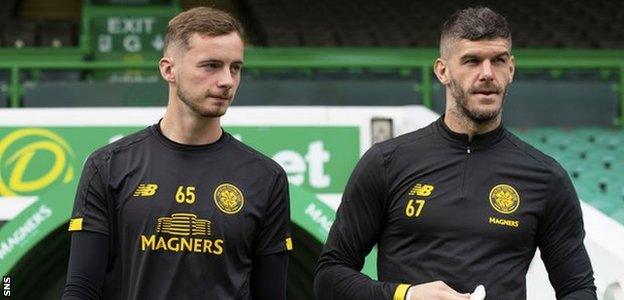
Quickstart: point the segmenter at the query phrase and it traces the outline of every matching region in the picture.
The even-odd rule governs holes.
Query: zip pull
[[[471,153],[471,149],[470,146],[467,146],[467,154],[470,154]]]

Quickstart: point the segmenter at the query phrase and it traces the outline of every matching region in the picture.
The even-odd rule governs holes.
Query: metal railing
[[[422,101],[424,105],[431,108],[433,91],[432,72],[433,63],[438,55],[437,49],[342,48],[248,48],[245,53],[245,66],[246,70],[263,69],[322,69],[353,68],[411,70],[418,69],[422,74],[421,85]],[[618,73],[619,117],[619,125],[624,127],[624,50],[590,50],[520,49],[514,51],[517,70],[545,69],[553,71],[568,70],[612,70]],[[53,55],[39,57],[34,53],[21,55],[15,52],[0,51],[0,70],[5,69],[10,70],[9,94],[11,107],[19,107],[22,93],[22,84],[20,80],[20,73],[25,71],[44,70],[122,70],[126,69],[157,70],[157,61],[138,61],[134,62],[112,61],[83,61],[77,52],[72,55],[59,53],[57,58]]]

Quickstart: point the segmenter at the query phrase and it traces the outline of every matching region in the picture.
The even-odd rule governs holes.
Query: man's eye
[[[231,67],[232,72],[237,73],[241,71],[242,67],[243,66],[237,65],[235,65]]]
[[[204,65],[204,68],[211,69],[217,69],[221,66],[219,64],[215,63],[212,63]]]

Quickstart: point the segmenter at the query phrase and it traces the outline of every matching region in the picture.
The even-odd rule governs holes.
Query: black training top
[[[316,270],[315,290],[318,299],[403,299],[409,285],[441,280],[460,293],[471,293],[480,283],[486,287],[487,299],[526,299],[525,275],[538,246],[558,298],[575,295],[577,299],[596,299],[592,268],[583,243],[584,233],[580,204],[567,174],[557,162],[520,140],[502,127],[475,137],[469,143],[467,135],[452,132],[445,124],[442,118],[427,127],[373,146],[361,159],[350,178]],[[378,281],[374,281],[360,273],[364,259],[376,243],[378,247]]]
[[[238,141],[225,131],[216,143],[200,146],[182,145],[167,139],[160,132],[157,124],[95,151],[86,162],[76,196],[70,231],[89,231],[108,235],[111,244],[106,284],[119,284],[113,288],[105,286],[104,291],[114,291],[116,295],[105,295],[105,298],[138,299],[250,299],[250,276],[253,257],[291,250],[288,186],[285,173],[278,164]]]

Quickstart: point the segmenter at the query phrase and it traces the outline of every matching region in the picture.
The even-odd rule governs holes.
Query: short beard
[[[451,79],[449,87],[451,94],[454,99],[456,105],[454,105],[462,111],[457,111],[458,114],[478,125],[483,125],[489,123],[493,121],[500,115],[502,111],[502,107],[504,103],[507,92],[507,87],[505,87],[502,96],[501,104],[499,108],[495,110],[482,111],[476,110],[471,110],[468,106],[468,95],[455,80]]]
[[[186,93],[185,89],[179,86],[176,92],[178,98],[188,107],[195,113],[205,118],[217,118],[223,116],[226,112],[228,106],[222,107],[216,107],[213,109],[206,109],[201,106],[200,103],[203,99],[200,97],[195,97],[191,96]]]

